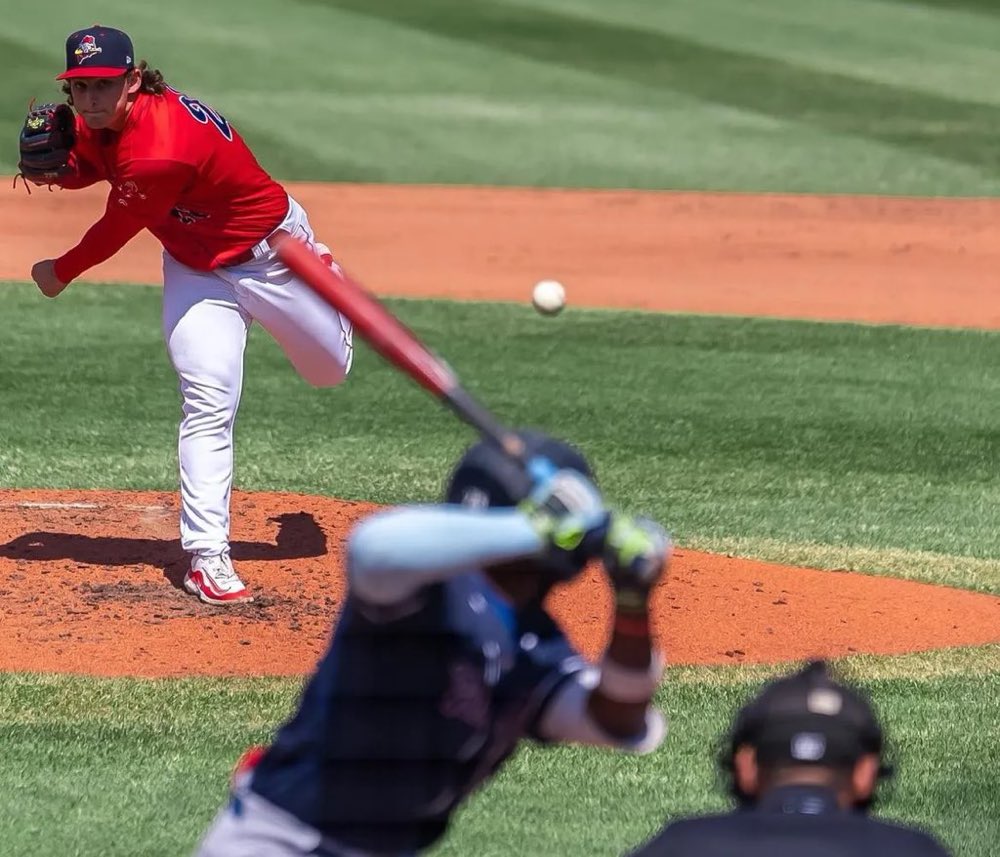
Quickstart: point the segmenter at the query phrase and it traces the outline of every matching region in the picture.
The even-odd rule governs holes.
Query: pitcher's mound
[[[324,648],[344,595],[341,549],[350,525],[375,507],[314,496],[236,493],[233,498],[233,560],[256,597],[254,603],[223,608],[204,605],[179,589],[188,562],[177,541],[177,498],[174,494],[83,491],[4,491],[0,491],[0,669],[148,676],[215,675],[292,675],[309,671]],[[659,640],[672,664],[768,662],[863,652],[890,653],[1000,641],[1000,597],[879,577],[807,570],[678,550],[667,582],[657,593],[655,622]],[[599,651],[606,639],[610,599],[599,571],[593,570],[580,581],[554,594],[554,611],[579,646],[590,655]]]

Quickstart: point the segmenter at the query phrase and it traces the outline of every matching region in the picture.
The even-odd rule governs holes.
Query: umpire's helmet
[[[479,441],[466,451],[453,470],[445,492],[445,502],[477,508],[508,507],[516,506],[530,495],[533,486],[532,479],[523,466],[506,455],[489,442]],[[538,431],[525,429],[515,432],[524,443],[528,459],[542,458],[547,460],[553,468],[574,470],[593,480],[592,470],[581,452],[574,447]],[[555,578],[567,579],[582,570],[582,565],[571,574],[561,573],[552,568],[538,569]]]
[[[893,770],[885,761],[885,742],[882,728],[870,702],[863,694],[831,677],[827,663],[816,659],[797,672],[770,682],[737,713],[720,759],[723,772],[728,776],[731,793],[741,803],[753,802],[753,796],[742,793],[733,775],[735,755],[741,746],[753,746],[759,765],[774,767],[817,765],[837,769],[851,768],[862,756],[875,755],[880,759],[879,779],[891,776]]]

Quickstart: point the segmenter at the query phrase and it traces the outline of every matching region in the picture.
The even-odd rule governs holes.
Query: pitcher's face
[[[70,82],[70,92],[75,110],[82,116],[87,126],[93,129],[106,129],[119,130],[123,127],[129,104],[129,95],[134,90],[128,74],[115,77],[85,77],[73,78]],[[138,81],[133,87],[138,91]]]

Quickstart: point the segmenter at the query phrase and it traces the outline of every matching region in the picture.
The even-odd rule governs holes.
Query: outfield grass
[[[46,853],[133,857],[140,842],[144,857],[187,854],[225,798],[227,772],[246,744],[266,740],[294,703],[301,683],[295,680],[199,680],[145,681],[0,675],[0,732],[4,748],[0,791],[19,795],[0,818],[5,854],[34,854],[43,842]],[[733,710],[748,696],[762,670],[704,669],[693,682],[690,669],[670,671],[657,701],[671,717],[672,731],[662,749],[649,758],[631,758],[594,750],[569,748],[525,750],[461,812],[439,855],[606,855],[619,853],[650,835],[668,814],[718,809],[725,804],[715,776],[713,754]],[[1000,726],[999,706],[983,710],[982,700],[1000,701],[1000,673],[980,673],[960,653],[934,656],[944,675],[925,676],[928,657],[877,660],[877,669],[894,668],[894,676],[866,679],[883,716],[894,726],[891,737],[900,773],[882,808],[887,816],[909,818],[931,826],[962,855],[988,855],[1000,832],[993,775],[1000,761],[995,735]],[[862,659],[847,664],[851,674],[863,679],[873,663]],[[982,651],[995,660],[999,649]]]
[[[0,37],[0,66],[6,83],[0,95],[0,136],[14,140],[29,97],[52,98],[66,33],[96,19],[131,31],[140,54],[165,71],[169,82],[211,102],[248,137],[266,167],[282,178],[370,181],[983,195],[1000,191],[1000,96],[994,83],[1000,70],[1000,7],[990,3],[906,3],[883,0],[620,0],[293,0],[255,0],[252,16],[238,0],[172,0],[169,16],[159,6],[92,0],[84,18],[74,0],[51,0],[43,23],[29,4],[8,4]],[[14,170],[15,149],[0,151],[0,170]]]
[[[514,424],[537,425],[574,439],[592,456],[607,494],[630,509],[649,511],[670,526],[680,543],[818,566],[876,571],[1000,592],[1000,530],[994,525],[1000,487],[995,477],[997,403],[1000,399],[1000,336],[994,333],[574,310],[548,320],[519,305],[394,301],[391,305],[457,368],[467,385]],[[15,320],[0,343],[0,411],[17,417],[0,423],[0,485],[172,489],[177,485],[175,436],[180,396],[159,335],[159,288],[76,285],[52,303],[27,286],[0,286],[0,301]],[[249,489],[279,488],[385,502],[433,499],[470,433],[410,383],[363,349],[350,382],[333,391],[315,391],[299,380],[269,336],[257,330],[248,349],[246,386],[237,433],[237,485]]]

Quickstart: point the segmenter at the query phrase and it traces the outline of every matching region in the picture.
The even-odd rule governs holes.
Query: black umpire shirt
[[[671,824],[644,847],[633,853],[633,857],[898,857],[948,857],[948,852],[931,837],[921,832],[874,819],[863,813],[839,809],[834,791],[816,786],[785,786],[767,792],[755,806],[727,814],[684,819]]]

